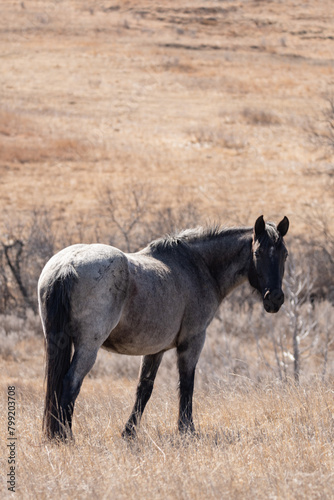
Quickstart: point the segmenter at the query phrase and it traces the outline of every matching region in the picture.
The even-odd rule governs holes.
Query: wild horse
[[[134,437],[145,407],[151,395],[156,374],[165,351],[176,347],[179,375],[179,408],[178,427],[181,433],[193,432],[192,403],[195,369],[205,340],[206,330],[222,300],[230,291],[248,278],[249,282],[262,296],[264,308],[268,313],[277,313],[284,301],[282,282],[287,251],[283,240],[290,224],[286,217],[276,226],[260,217],[255,222],[254,228],[208,229],[199,228],[186,230],[178,234],[154,241],[141,251],[127,254],[111,246],[99,244],[77,244],[64,249],[52,257],[42,271],[38,285],[39,304],[46,342],[46,376],[47,384],[43,428],[48,437],[65,439],[72,436],[72,420],[74,405],[84,378],[93,366],[100,346],[117,354],[143,355],[134,407],[123,432],[123,437]]]

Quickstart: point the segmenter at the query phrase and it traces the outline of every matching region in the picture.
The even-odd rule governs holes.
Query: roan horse
[[[72,420],[74,405],[84,378],[93,366],[100,346],[117,354],[143,355],[134,407],[123,431],[123,437],[134,437],[145,407],[151,395],[156,374],[165,351],[176,347],[179,373],[179,407],[178,428],[181,433],[194,432],[192,405],[195,369],[205,340],[206,330],[224,297],[234,288],[248,278],[251,285],[261,293],[265,310],[270,313],[277,313],[284,301],[282,282],[287,251],[283,240],[290,224],[286,217],[276,226],[259,216],[253,228],[209,229],[191,229],[153,242],[137,253],[127,254],[111,246],[99,244],[77,244],[64,249],[51,258],[42,271],[38,285],[39,305],[46,342],[46,376],[47,384],[43,426],[47,437],[65,439],[72,437]]]

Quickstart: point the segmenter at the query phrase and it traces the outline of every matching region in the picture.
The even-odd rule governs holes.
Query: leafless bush
[[[308,226],[310,227],[311,237],[308,241],[300,241],[299,244],[300,249],[303,249],[301,255],[303,255],[303,264],[310,274],[313,284],[311,296],[311,300],[328,300],[334,304],[334,234],[332,228],[332,223],[334,212],[330,213],[328,210],[324,211],[319,207],[312,207],[307,214],[308,220]]]
[[[238,150],[243,149],[246,145],[247,141],[235,132],[224,128],[220,126],[216,127],[208,126],[201,126],[188,130],[188,132],[191,137],[191,141],[193,144],[197,144],[202,147],[219,146],[228,149],[234,149]]]
[[[324,95],[325,106],[322,111],[321,118],[316,121],[316,123],[312,123],[310,126],[311,137],[315,143],[327,147],[333,151],[334,147],[334,93],[329,91]]]
[[[15,314],[0,314],[0,356],[4,359],[11,358],[15,360],[17,359],[17,343],[28,338],[34,337],[42,333],[39,316],[30,309],[27,309],[25,318],[19,317]]]
[[[25,216],[24,219],[13,221],[12,217],[8,218],[6,226],[6,233],[2,236],[0,256],[0,274],[2,278],[0,282],[0,293],[2,300],[0,312],[4,312],[8,309],[25,310],[27,307],[37,313],[37,306],[36,289],[38,277],[43,266],[48,259],[52,256],[55,251],[55,236],[52,227],[52,221],[50,213],[46,211],[34,211],[29,216]]]
[[[322,167],[321,173],[327,175],[328,177],[327,189],[334,195],[334,184],[333,180],[334,172],[334,166],[332,161],[334,150],[334,90],[327,92],[324,97],[324,107],[321,111],[320,116],[309,118],[306,128],[306,133],[307,131],[310,140],[329,160],[328,164]],[[318,166],[310,168],[310,172],[318,173]]]
[[[292,353],[288,352],[288,356],[293,362],[293,373],[295,381],[299,382],[301,363],[301,357],[310,351],[318,341],[318,334],[312,335],[310,334],[316,331],[315,329],[317,322],[314,317],[311,299],[312,289],[312,285],[309,274],[301,268],[297,269],[295,260],[292,255],[287,263],[287,277],[284,281],[286,298],[284,310],[289,320],[290,332],[292,336]],[[302,307],[305,303],[307,305],[306,310]],[[307,341],[308,345],[304,345]]]
[[[159,193],[152,190],[151,186],[143,184],[130,184],[121,191],[107,186],[98,196],[100,218],[104,219],[104,225],[101,230],[104,238],[111,244],[117,246],[127,252],[137,251],[152,240],[163,236],[167,234],[176,232],[189,227],[197,226],[200,221],[200,215],[195,203],[188,202],[185,206],[181,205],[177,208],[168,206],[157,210]]]
[[[143,233],[148,224],[148,218],[150,202],[150,191],[143,185],[132,185],[120,191],[107,186],[99,195],[99,212],[105,220],[109,230],[109,244],[116,244],[128,252],[137,250],[143,238]]]
[[[187,204],[177,209],[171,207],[167,207],[159,210],[153,215],[150,227],[150,239],[161,237],[167,234],[171,234],[182,230],[183,229],[191,227],[195,227],[199,225],[201,220],[201,217],[196,205],[194,203],[188,202]]]
[[[278,116],[271,111],[260,109],[262,110],[249,108],[247,106],[242,112],[242,116],[248,124],[253,125],[267,126],[272,125],[279,125],[281,122]]]

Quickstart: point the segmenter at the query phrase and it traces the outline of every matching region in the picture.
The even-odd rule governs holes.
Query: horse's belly
[[[161,329],[152,325],[151,327],[142,325],[141,327],[133,328],[120,322],[105,341],[102,347],[106,349],[120,354],[133,355],[141,355],[154,354],[161,351],[170,349],[176,346],[176,341],[179,330],[180,327],[171,325],[163,331]]]

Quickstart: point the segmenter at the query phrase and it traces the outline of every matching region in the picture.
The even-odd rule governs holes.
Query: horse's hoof
[[[71,445],[75,444],[75,439],[72,433],[70,434],[57,433],[52,436],[48,436],[48,440],[53,443],[57,445],[65,444],[66,445]]]
[[[195,428],[193,423],[190,423],[180,422],[178,426],[178,429],[181,435],[189,435],[194,434],[196,433]]]
[[[136,428],[133,426],[126,427],[125,428],[122,433],[122,438],[126,440],[132,440],[136,438],[137,434],[136,432]]]

